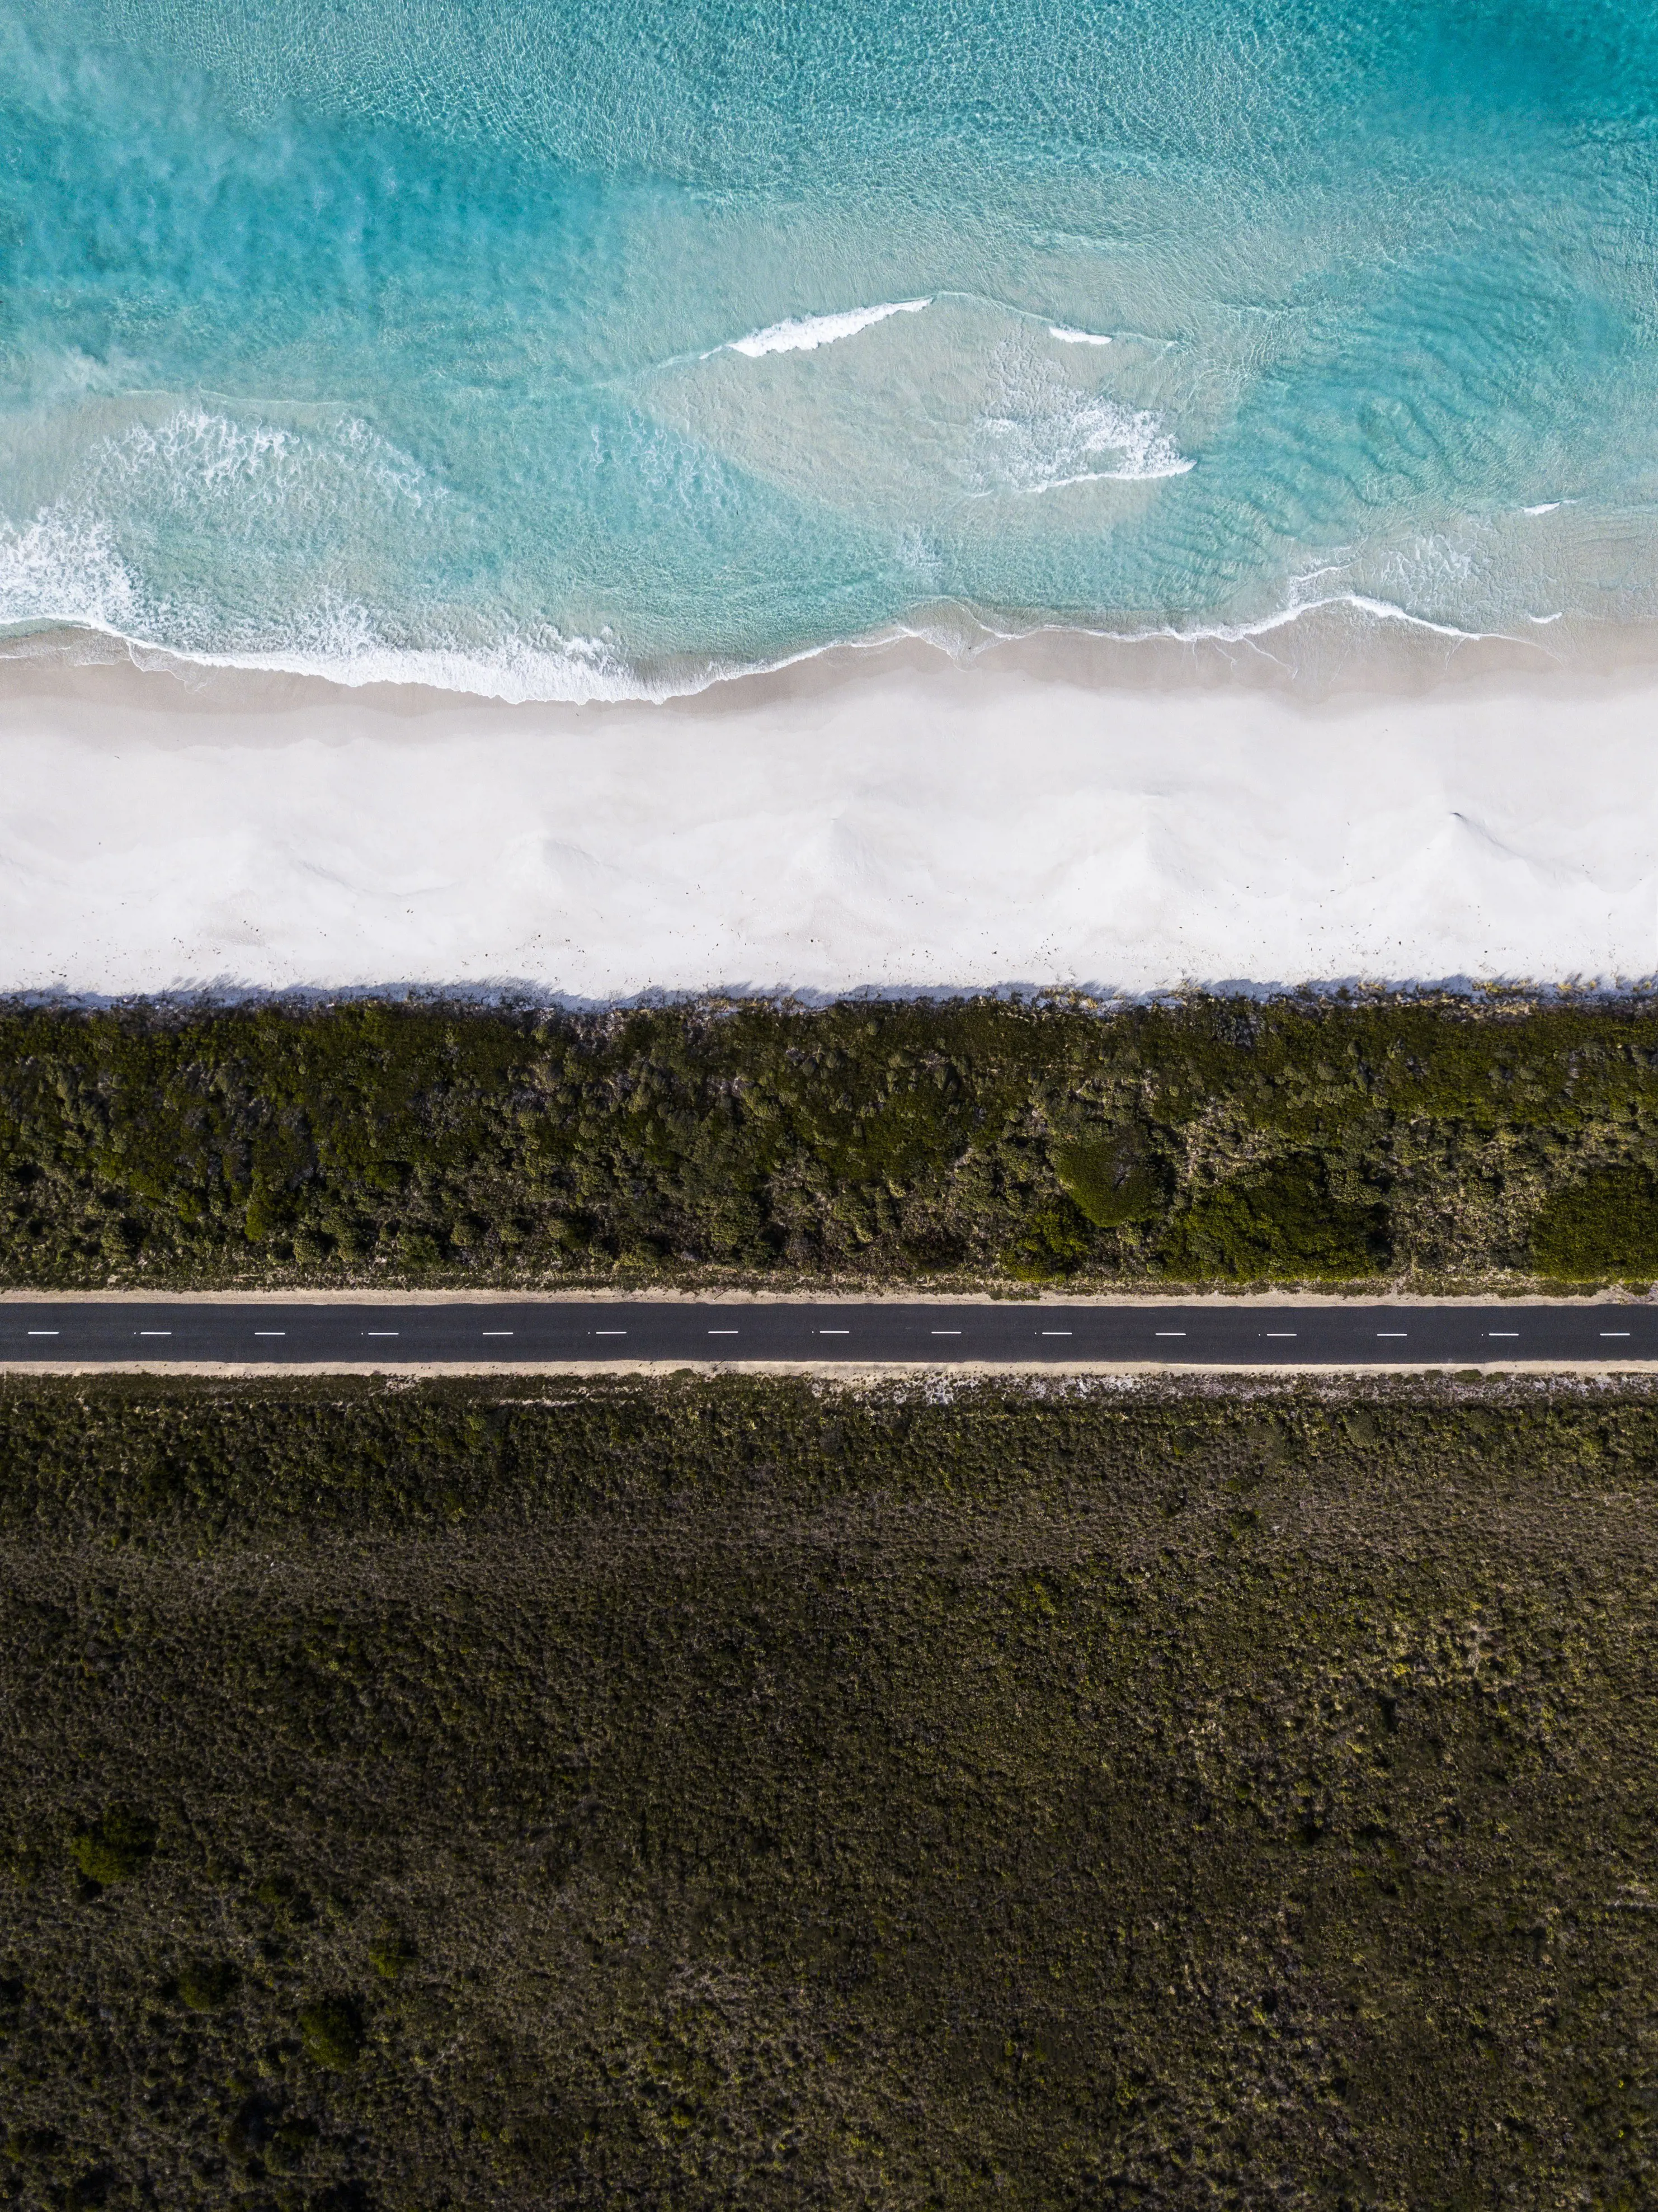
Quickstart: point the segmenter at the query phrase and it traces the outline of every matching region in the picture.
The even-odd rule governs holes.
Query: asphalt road
[[[282,1364],[383,1369],[413,1364],[742,1361],[1041,1364],[1102,1361],[1181,1366],[1329,1364],[1358,1367],[1582,1362],[1621,1365],[1658,1359],[1658,1304],[1280,1305],[1242,1300],[1189,1305],[1065,1305],[1012,1301],[966,1304],[587,1302],[313,1303],[0,1301],[0,1364],[56,1363],[85,1366],[143,1361]]]

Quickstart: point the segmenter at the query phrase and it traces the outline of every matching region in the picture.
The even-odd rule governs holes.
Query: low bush
[[[191,2011],[210,2012],[228,2002],[235,1991],[240,1978],[238,1968],[230,1960],[196,1960],[182,1969],[178,1978],[180,2000]]]
[[[1606,1171],[1556,1193],[1540,1210],[1531,1232],[1531,1252],[1540,1273],[1558,1279],[1588,1282],[1611,1275],[1658,1276],[1658,1187],[1650,1170],[1644,1167]]]
[[[416,1965],[417,1955],[416,1948],[405,1933],[393,1925],[383,1929],[369,1946],[367,1956],[377,1973],[385,1980],[398,1981]]]
[[[1096,1228],[1111,1228],[1145,1218],[1159,1211],[1164,1194],[1160,1179],[1147,1159],[1142,1142],[1132,1133],[1112,1132],[1105,1136],[1060,1144],[1053,1154],[1057,1179],[1088,1220]]]
[[[154,1850],[158,1833],[157,1824],[148,1814],[119,1804],[112,1807],[99,1819],[72,1834],[70,1846],[72,1857],[85,1879],[102,1886],[129,1881],[144,1870]]]
[[[337,1995],[318,1998],[301,2008],[298,2022],[306,2051],[318,2063],[337,2071],[348,2071],[357,2063],[363,2047],[363,2028],[360,2011],[354,2000]]]
[[[1016,1280],[1039,1282],[1069,1274],[1086,1263],[1093,1249],[1089,1223],[1076,1206],[1062,1198],[1031,1213],[1000,1256],[1004,1271]]]
[[[1334,1201],[1321,1162],[1303,1158],[1255,1176],[1242,1175],[1199,1196],[1175,1219],[1160,1254],[1163,1269],[1172,1277],[1189,1280],[1347,1279],[1380,1272],[1390,1261],[1385,1210],[1379,1205],[1363,1208]]]

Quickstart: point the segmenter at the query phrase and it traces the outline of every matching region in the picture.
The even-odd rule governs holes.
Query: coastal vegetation
[[[542,2207],[1299,2207],[1649,2203],[1658,2173],[1658,1915],[1651,1889],[1658,1593],[1650,1558],[1658,1400],[1646,1383],[1430,1380],[1259,1386],[1037,1382],[850,1389],[794,1380],[386,1382],[9,1378],[0,1386],[0,2203],[198,2212],[542,2212]]]
[[[39,1010],[0,1012],[0,1281],[56,1287],[96,1284],[872,1280],[1133,1282],[1609,1280],[1658,1276],[1658,1012],[1647,1006],[1200,1000],[1106,1012],[1076,1002],[843,1003],[817,1010],[736,1002],[584,1015],[369,1001],[318,1008]]]

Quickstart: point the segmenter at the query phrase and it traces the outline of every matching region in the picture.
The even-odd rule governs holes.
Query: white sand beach
[[[1072,985],[1133,994],[1182,984],[1467,979],[1634,981],[1658,970],[1658,673],[1511,669],[1321,699],[1209,671],[1133,686],[1011,652],[961,666],[914,644],[731,684],[669,705],[509,706],[427,691],[339,690],[314,682],[14,659],[0,669],[0,989],[98,994],[417,984],[522,987],[586,1001],[663,991]]]

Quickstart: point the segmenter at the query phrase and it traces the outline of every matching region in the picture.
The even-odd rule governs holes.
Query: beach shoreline
[[[514,705],[410,684],[343,687],[320,678],[167,663],[82,634],[13,641],[0,665],[0,990],[73,995],[452,987],[611,1004],[654,991],[755,994],[1068,988],[1116,998],[1175,988],[1458,981],[1638,987],[1658,970],[1658,792],[1648,738],[1658,706],[1658,641],[1638,630],[1566,641],[1448,641],[1387,624],[1357,655],[1339,625],[1298,625],[1295,662],[1252,643],[1189,647],[1046,631],[954,657],[918,638],[841,649],[656,702]]]
[[[502,708],[620,709],[642,706],[720,714],[753,705],[818,696],[874,670],[987,669],[1102,690],[1179,692],[1244,688],[1277,692],[1312,706],[1351,697],[1417,696],[1448,684],[1570,675],[1589,685],[1658,669],[1658,623],[1589,623],[1566,617],[1529,633],[1468,633],[1345,598],[1286,610],[1255,626],[1183,631],[1172,626],[1108,627],[1035,618],[998,623],[955,605],[919,611],[909,623],[811,645],[752,664],[672,658],[616,668],[624,689],[579,696],[513,695],[505,672],[484,683],[378,674],[373,658],[336,668],[191,654],[114,632],[72,624],[0,635],[0,702],[56,688],[119,684],[140,704],[154,676],[171,677],[184,702],[223,708],[288,708],[355,700],[390,713],[423,714],[465,702]]]

